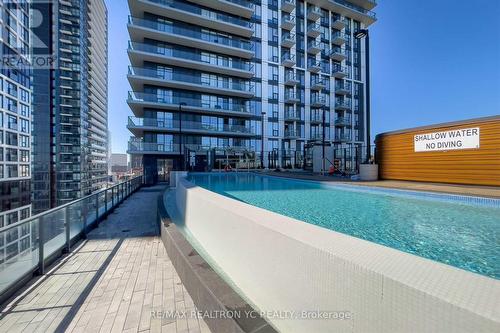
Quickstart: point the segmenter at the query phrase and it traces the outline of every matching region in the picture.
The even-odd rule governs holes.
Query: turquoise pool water
[[[358,189],[354,186],[338,186],[313,182],[296,181],[282,178],[262,176],[250,173],[232,174],[223,173],[219,174],[190,174],[189,180],[197,185],[220,194],[278,213],[329,229],[447,264],[466,270],[495,278],[500,280],[500,207],[489,207],[438,199],[418,194],[410,195],[396,191],[375,191],[368,189]]]

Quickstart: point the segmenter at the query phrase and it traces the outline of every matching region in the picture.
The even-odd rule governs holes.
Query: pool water
[[[191,174],[189,180],[199,186],[234,199],[322,227],[383,245],[494,278],[500,279],[500,207],[474,205],[469,203],[438,199],[418,194],[407,195],[402,191],[379,191],[353,186],[340,186],[315,182],[298,181],[249,173]]]

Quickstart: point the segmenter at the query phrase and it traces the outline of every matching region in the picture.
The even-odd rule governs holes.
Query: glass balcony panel
[[[83,213],[82,215],[84,205],[82,201],[77,201],[68,206],[69,221],[70,233],[70,237],[72,238],[79,234],[83,229]]]
[[[59,209],[44,216],[43,221],[42,229],[44,245],[44,259],[48,258],[49,256],[53,254],[59,249],[64,246],[66,242],[65,221],[65,209]]]

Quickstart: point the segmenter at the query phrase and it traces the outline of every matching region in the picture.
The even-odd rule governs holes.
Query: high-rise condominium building
[[[29,33],[29,1],[1,1],[0,10],[2,19],[0,23],[1,33],[0,39],[2,46],[0,50],[0,56],[2,61],[0,65],[0,229],[19,220],[29,217],[31,210],[30,185],[31,137],[31,92],[29,54],[30,50]],[[0,262],[19,250],[17,244],[18,240],[29,236],[29,232],[24,233],[14,229],[5,239],[5,233],[1,233],[0,240]],[[14,244],[9,253],[2,252],[11,244]]]
[[[57,55],[53,70],[34,70],[33,137],[33,157],[34,161],[33,180],[33,211],[40,212],[71,201],[88,194],[105,186],[107,178],[107,139],[108,135],[107,122],[108,33],[107,10],[104,0],[54,0],[51,5],[46,7],[43,17],[50,19],[51,23],[45,34],[51,42],[50,53]]]
[[[347,167],[363,158],[360,147],[367,145],[366,89],[365,52],[363,41],[355,38],[353,34],[375,22],[374,0],[314,0],[308,1],[282,0],[254,1],[232,0],[129,0],[130,14],[128,28],[131,40],[128,51],[131,64],[128,75],[131,88],[128,101],[134,116],[129,118],[128,127],[134,136],[129,143],[129,154],[143,156],[144,171],[148,182],[156,181],[166,168],[183,168],[187,165],[202,169],[217,166],[218,151],[224,151],[221,157],[250,155],[257,156],[264,151],[262,158],[265,167],[302,167],[304,158],[310,146],[324,142],[335,147],[335,151],[349,153],[351,157],[343,160]]]
[[[1,19],[0,24],[1,33],[0,40],[1,44],[0,53],[1,62],[0,67],[0,266],[4,266],[9,259],[29,250],[31,242],[31,231],[29,226],[12,227],[7,231],[1,231],[6,227],[30,216],[31,212],[30,172],[31,148],[30,140],[31,116],[30,54],[30,34],[29,5],[28,1],[1,1],[0,6]]]

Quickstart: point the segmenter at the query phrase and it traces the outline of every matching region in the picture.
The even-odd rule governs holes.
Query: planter
[[[359,177],[360,175],[360,180],[365,181],[374,181],[378,180],[378,165],[376,164],[360,164],[360,172]]]

